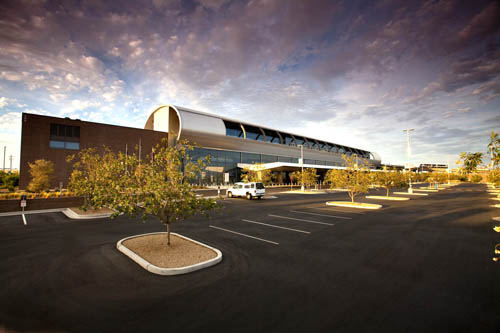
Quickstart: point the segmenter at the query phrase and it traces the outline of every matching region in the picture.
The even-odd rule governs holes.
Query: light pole
[[[301,164],[300,162],[301,166],[301,191],[303,191],[305,190],[304,186],[303,177],[303,166],[304,162],[303,157],[303,145],[299,145],[297,146],[301,148]]]
[[[413,193],[411,179],[411,171],[410,158],[411,154],[410,137],[410,132],[415,130],[413,129],[405,129],[407,130],[403,130],[403,132],[407,132],[407,149],[408,161],[409,179],[409,184],[408,193],[412,194]]]

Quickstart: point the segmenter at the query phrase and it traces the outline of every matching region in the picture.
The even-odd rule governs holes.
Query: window
[[[56,149],[61,149],[80,150],[80,126],[75,126],[59,124],[51,123],[50,126],[50,136],[49,147]]]
[[[50,148],[58,149],[62,149],[79,150],[80,148],[80,143],[78,142],[70,142],[62,141],[50,140],[49,144]]]
[[[251,188],[255,188],[255,184],[252,183],[251,186]]]
[[[271,155],[267,155],[263,154],[261,155],[262,163],[269,163],[278,162],[278,156]]]
[[[244,188],[246,189],[250,188],[250,185],[245,185]]]
[[[320,147],[318,143],[314,140],[310,139],[308,140],[310,144],[310,148],[314,149],[319,150],[319,146]]]
[[[261,161],[260,154],[248,153],[242,153],[242,158],[241,156],[242,162],[243,163],[251,164],[256,163],[261,163]]]
[[[246,138],[250,140],[263,141],[264,141],[264,137],[260,129],[257,127],[252,126],[248,125],[244,125],[244,127],[246,134]]]
[[[295,140],[293,138],[290,134],[285,133],[281,133],[282,137],[284,141],[283,143],[286,145],[291,146],[296,146]]]
[[[243,138],[244,137],[244,133],[239,123],[232,122],[224,120],[223,119],[226,129],[226,136],[230,136]]]
[[[305,141],[304,138],[303,138],[299,136],[294,136],[296,144],[298,145],[302,145],[306,146],[308,145],[304,145]]]
[[[277,132],[275,131],[264,129],[263,128],[266,138],[266,142],[278,144],[282,143],[281,142],[280,138]]]

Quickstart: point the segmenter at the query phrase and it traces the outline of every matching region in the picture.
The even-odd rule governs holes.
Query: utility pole
[[[408,161],[409,179],[409,184],[408,193],[413,193],[411,179],[411,163],[410,165],[411,154],[410,135],[411,131],[414,131],[414,129],[405,129],[407,130],[403,130],[403,132],[407,132],[407,151]]]
[[[5,171],[5,164],[6,150],[6,146],[4,146],[4,151],[3,166],[3,171]]]
[[[12,165],[13,155],[11,155],[9,156],[10,162],[10,168],[9,173],[12,173]]]

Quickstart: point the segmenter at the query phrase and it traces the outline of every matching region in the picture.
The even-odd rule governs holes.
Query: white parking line
[[[210,225],[209,226],[209,227],[220,230],[235,234],[253,239],[259,240],[265,242],[277,245],[279,245],[279,243],[267,240],[252,236],[241,233],[226,229]]]
[[[243,219],[241,221],[249,223],[257,224],[271,227],[293,231],[308,234],[310,234],[310,232],[296,229],[288,228],[265,223],[254,221]]]
[[[325,211],[333,211],[346,213],[351,214],[355,214],[364,215],[365,213],[360,212],[356,212],[341,210],[333,209],[329,208],[313,207],[306,207],[312,209],[316,209]]]
[[[352,219],[351,217],[347,217],[331,215],[327,214],[322,214],[307,212],[292,210],[290,210],[290,212],[297,213],[313,215],[318,216],[330,217],[334,218],[347,219]]]
[[[295,218],[282,216],[270,214],[268,214],[268,216],[273,217],[285,219],[294,220],[309,223],[320,224],[324,225],[333,226],[334,224],[322,222],[316,221],[307,220]]]

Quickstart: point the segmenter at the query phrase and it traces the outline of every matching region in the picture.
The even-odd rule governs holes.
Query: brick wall
[[[22,118],[22,126],[20,172],[20,180],[19,185],[20,189],[25,189],[31,180],[29,172],[29,163],[41,158],[52,161],[55,167],[51,188],[58,187],[61,182],[65,189],[72,170],[72,165],[66,161],[67,156],[78,153],[78,150],[50,148],[49,144],[50,140],[50,128],[51,124],[75,126],[80,127],[79,136],[80,150],[95,147],[102,152],[105,145],[115,152],[125,152],[127,146],[129,155],[133,153],[141,141],[141,157],[145,158],[156,144],[160,142],[162,138],[166,138],[168,134],[163,132],[89,122],[64,118],[59,118],[23,113]]]

